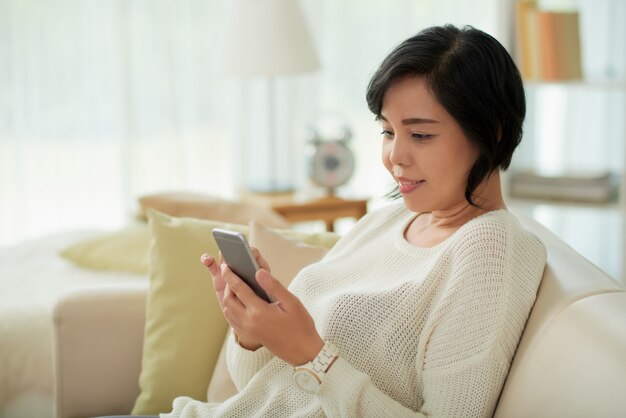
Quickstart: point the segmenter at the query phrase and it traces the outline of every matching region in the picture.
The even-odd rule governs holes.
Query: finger
[[[225,306],[223,309],[223,314],[230,326],[239,334],[241,333],[240,329],[241,323],[241,316],[237,312],[237,307]]]
[[[220,274],[220,270],[219,267],[216,262],[215,258],[206,253],[204,253],[201,257],[201,262],[209,269],[210,273],[214,276]]]
[[[228,322],[234,327],[240,328],[244,322],[246,315],[246,308],[232,291],[227,287],[223,301],[222,311]]]
[[[299,300],[278,280],[265,270],[261,269],[257,271],[256,278],[261,287],[269,294],[273,297],[276,305],[285,311],[299,303]]]
[[[220,272],[220,274],[214,275],[213,274],[212,281],[215,290],[218,292],[223,292],[226,286],[226,282],[223,279]]]
[[[205,253],[201,257],[201,261],[209,270],[212,277],[212,283],[217,295],[218,301],[222,307],[223,292],[226,285],[222,278],[221,271],[220,267],[217,264],[215,258]]]
[[[223,298],[223,300],[229,300],[229,303],[237,304],[243,307],[245,307],[244,306],[239,299],[226,284],[224,291]]]
[[[254,247],[250,247],[253,254],[256,259],[260,269],[263,269],[269,272],[271,272],[271,268],[258,249]]]
[[[234,273],[230,269],[226,264],[222,264],[222,277],[231,291],[239,300],[244,306],[253,306],[262,302],[261,297],[257,296],[247,283]]]

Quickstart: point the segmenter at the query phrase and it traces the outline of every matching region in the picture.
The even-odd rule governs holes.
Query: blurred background
[[[355,170],[348,183],[335,190],[339,196],[371,199],[374,205],[391,189],[390,181],[380,162],[380,131],[364,100],[366,85],[380,61],[396,44],[426,27],[438,24],[472,25],[495,36],[518,58],[517,0],[299,0],[319,65],[295,73],[271,75],[271,84],[265,74],[242,76],[224,65],[224,49],[235,31],[248,29],[248,24],[229,15],[230,0],[0,0],[0,244],[5,246],[65,230],[119,228],[136,214],[138,196],[165,191],[190,191],[235,200],[257,180],[271,174],[292,187],[295,194],[315,193],[308,179],[305,154],[310,124],[329,114],[352,130],[349,146],[355,156]],[[588,203],[522,198],[510,199],[513,205],[533,215],[615,277],[623,276],[624,209],[621,177],[626,159],[625,127],[626,3],[618,0],[538,1],[541,9],[575,11],[579,15],[582,76],[575,80],[528,81],[529,108],[524,140],[513,169],[563,173],[579,169],[609,173],[618,180],[617,193],[608,202]],[[274,115],[275,123],[268,122],[268,113]]]

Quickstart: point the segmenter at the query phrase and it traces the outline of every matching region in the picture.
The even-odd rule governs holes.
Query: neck
[[[480,184],[474,192],[472,198],[476,206],[471,205],[465,200],[457,205],[448,209],[442,210],[431,211],[429,223],[433,226],[448,228],[454,228],[459,227],[470,220],[487,212],[500,209],[507,209],[501,191],[500,172],[496,170],[486,179]]]

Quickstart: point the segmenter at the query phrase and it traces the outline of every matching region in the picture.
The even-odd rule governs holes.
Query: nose
[[[396,135],[390,145],[391,149],[389,155],[389,161],[394,165],[406,166],[410,165],[410,161],[411,161],[409,149],[410,145],[410,140],[403,135]]]

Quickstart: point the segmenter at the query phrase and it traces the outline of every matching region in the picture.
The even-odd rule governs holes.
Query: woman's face
[[[443,211],[457,208],[467,204],[464,196],[468,175],[479,154],[477,147],[468,140],[459,125],[445,109],[436,100],[422,77],[407,77],[394,82],[384,94],[380,120],[383,132],[382,161],[395,180],[408,209],[416,213],[425,212]]]

